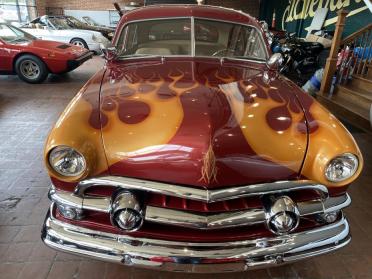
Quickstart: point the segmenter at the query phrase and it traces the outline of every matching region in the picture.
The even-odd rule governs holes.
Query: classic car
[[[99,32],[110,41],[112,40],[115,30],[116,29],[112,27],[93,25],[88,24],[85,22],[83,22],[72,16],[59,16],[58,18],[66,20],[70,27],[75,28],[73,29],[91,30]]]
[[[40,39],[47,40],[52,40],[61,42],[68,43],[88,49],[96,53],[100,53],[100,44],[108,44],[108,39],[103,36],[100,32],[89,30],[85,30],[75,29],[70,26],[66,19],[61,18],[57,16],[41,16],[22,26],[21,29],[31,34]]]
[[[352,136],[340,122],[314,99],[277,71],[281,60],[281,54],[271,55],[270,48],[258,21],[245,13],[219,7],[190,5],[160,5],[140,8],[122,15],[112,45],[105,48],[106,65],[90,79],[68,106],[47,139],[44,156],[46,166],[52,182],[49,194],[52,203],[43,225],[42,238],[46,245],[56,249],[131,266],[183,272],[219,272],[240,271],[295,261],[339,249],[350,242],[349,225],[342,211],[351,201],[346,189],[359,175],[363,166],[362,155]]]
[[[88,50],[69,44],[63,44],[53,41],[47,41],[39,40],[35,37],[14,26],[3,23],[0,23],[0,73],[5,74],[17,74],[23,80],[30,83],[41,83],[46,79],[49,73],[60,74],[68,72],[73,70],[92,57],[93,54]]]

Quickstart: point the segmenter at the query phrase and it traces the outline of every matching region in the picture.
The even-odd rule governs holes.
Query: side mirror
[[[283,57],[281,53],[275,53],[269,58],[267,62],[267,66],[270,70],[277,71],[278,71],[280,66],[282,65],[283,61]]]
[[[111,61],[115,59],[116,58],[118,53],[117,54],[117,49],[110,43],[112,42],[105,44],[101,44],[100,47],[104,57],[107,61]]]

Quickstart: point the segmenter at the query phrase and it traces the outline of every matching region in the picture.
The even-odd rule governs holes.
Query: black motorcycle
[[[324,66],[323,63],[324,58],[320,57],[326,57],[322,52],[324,51],[324,47],[321,43],[313,42],[307,42],[296,37],[294,33],[289,33],[283,38],[277,38],[275,35],[272,42],[272,51],[281,53],[283,56],[283,64],[280,71],[285,75],[297,83],[302,86],[314,73],[318,69]]]

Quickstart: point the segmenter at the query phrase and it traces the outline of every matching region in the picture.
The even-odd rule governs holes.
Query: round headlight
[[[349,153],[345,153],[345,154],[338,156],[330,161],[325,171],[325,175],[328,180],[332,182],[340,182],[345,180],[348,179],[354,175],[358,168],[359,162],[358,163],[358,158],[354,155]]]
[[[58,146],[51,151],[49,155],[49,163],[52,168],[59,174],[65,176],[79,176],[85,171],[86,167],[86,162],[83,156],[79,152],[72,148],[65,146]]]

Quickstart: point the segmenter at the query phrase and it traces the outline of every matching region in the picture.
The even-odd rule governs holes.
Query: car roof
[[[190,4],[186,5],[172,4],[161,4],[159,5],[153,5],[141,7],[128,12],[124,14],[120,21],[119,26],[131,21],[136,21],[153,19],[160,18],[192,17],[212,19],[222,21],[227,21],[246,24],[252,25],[259,27],[258,21],[253,17],[241,11],[221,7],[205,5],[196,5]]]

